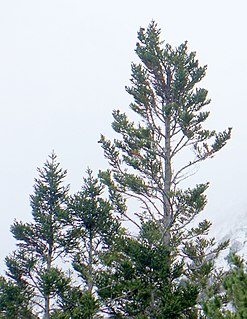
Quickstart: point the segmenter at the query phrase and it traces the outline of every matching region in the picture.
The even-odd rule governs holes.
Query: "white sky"
[[[9,228],[15,218],[24,221],[30,220],[29,196],[32,192],[37,167],[41,167],[54,148],[64,169],[68,169],[68,178],[72,191],[79,190],[85,170],[89,165],[94,171],[107,166],[100,147],[97,142],[101,132],[111,137],[111,111],[117,108],[126,111],[131,100],[123,87],[129,84],[131,61],[136,60],[134,52],[138,27],[146,27],[153,18],[162,30],[162,37],[176,47],[185,40],[189,40],[189,49],[197,51],[200,62],[208,65],[208,73],[202,86],[209,90],[209,96],[212,100],[210,125],[219,131],[231,125],[234,129],[232,140],[226,148],[213,160],[203,165],[195,177],[198,182],[210,181],[209,202],[205,215],[212,220],[233,219],[238,213],[246,210],[246,185],[247,176],[246,163],[247,147],[246,110],[247,93],[246,84],[247,64],[246,19],[247,5],[245,0],[209,0],[205,1],[191,0],[148,0],[102,1],[64,0],[0,0],[0,136],[1,140],[0,175],[0,210],[1,214],[0,235],[0,266],[6,255],[12,251],[14,244]]]

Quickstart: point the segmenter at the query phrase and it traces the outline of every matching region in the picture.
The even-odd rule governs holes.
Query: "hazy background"
[[[1,149],[0,166],[0,211],[1,215],[0,232],[0,267],[2,267],[4,257],[13,250],[15,243],[9,230],[14,218],[24,221],[30,220],[29,196],[33,190],[34,179],[37,175],[36,167],[41,167],[54,148],[63,167],[69,170],[67,182],[71,184],[71,191],[79,190],[85,170],[89,166],[96,172],[107,165],[100,147],[97,142],[101,132],[111,138],[111,111],[116,108],[126,111],[131,100],[123,87],[129,84],[131,61],[136,60],[134,52],[138,27],[146,27],[153,18],[162,30],[162,38],[175,46],[188,39],[190,49],[197,51],[200,62],[208,65],[208,74],[201,85],[209,90],[211,117],[208,125],[220,131],[231,125],[234,129],[232,140],[224,150],[214,159],[202,165],[194,180],[199,182],[210,181],[211,186],[208,192],[209,203],[204,214],[217,224],[226,219],[230,221],[246,211],[246,183],[247,175],[246,164],[247,148],[246,144],[247,134],[246,123],[247,107],[247,44],[246,39],[247,21],[246,16],[247,8],[246,1],[211,0],[206,1],[190,0],[159,1],[133,0],[117,1],[49,0],[0,0],[0,145]]]

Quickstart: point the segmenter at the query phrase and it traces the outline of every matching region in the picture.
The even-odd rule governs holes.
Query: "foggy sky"
[[[204,215],[214,221],[236,218],[239,213],[246,210],[246,159],[247,151],[246,106],[247,94],[246,83],[247,65],[246,18],[247,6],[245,1],[212,1],[182,0],[178,1],[154,0],[117,1],[49,0],[1,0],[0,5],[0,135],[1,139],[0,176],[1,247],[0,254],[0,265],[3,265],[3,258],[14,249],[14,242],[9,229],[15,218],[24,222],[30,220],[31,216],[29,197],[33,190],[34,179],[37,175],[36,167],[41,167],[53,149],[56,153],[63,168],[68,170],[67,182],[71,184],[71,191],[79,190],[85,170],[89,166],[95,171],[108,167],[98,142],[100,132],[111,138],[112,110],[117,108],[126,111],[131,100],[124,88],[129,82],[131,61],[137,61],[134,51],[139,27],[147,27],[153,18],[162,30],[162,38],[176,47],[187,39],[190,50],[196,51],[200,64],[208,64],[208,73],[201,86],[209,90],[211,116],[208,125],[217,130],[223,130],[229,126],[233,127],[232,141],[214,159],[202,165],[192,182],[201,182],[210,181],[211,187],[207,193],[209,202]]]

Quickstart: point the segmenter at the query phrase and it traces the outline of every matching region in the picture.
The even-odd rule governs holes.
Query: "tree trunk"
[[[93,237],[91,231],[89,237],[90,235],[89,252],[89,263],[88,268],[89,266],[88,283],[88,290],[90,294],[91,295],[92,295],[93,285]]]
[[[170,243],[170,228],[172,220],[172,215],[170,199],[171,187],[171,177],[172,173],[171,166],[171,147],[170,126],[170,118],[168,117],[166,118],[165,131],[165,176],[164,185],[163,200],[164,204],[163,211],[163,231],[164,243],[169,249]]]
[[[50,319],[50,300],[49,295],[47,296],[45,296],[45,310],[44,319]]]
[[[45,294],[45,310],[44,319],[50,319],[50,295],[49,292],[46,296]],[[50,240],[49,244],[47,260],[47,270],[48,272],[51,268],[52,260],[52,256],[53,242],[54,241]]]

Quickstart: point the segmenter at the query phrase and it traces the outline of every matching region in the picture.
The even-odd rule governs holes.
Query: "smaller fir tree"
[[[93,177],[93,172],[88,168],[86,178],[84,178],[82,187],[80,191],[69,198],[68,203],[68,225],[70,229],[68,233],[74,244],[74,248],[72,254],[72,264],[74,269],[79,277],[80,284],[69,296],[67,292],[61,298],[63,304],[62,308],[66,312],[73,318],[83,318],[87,319],[98,318],[102,318],[102,304],[98,298],[97,287],[97,279],[98,273],[103,266],[102,261],[103,256],[109,253],[115,244],[115,238],[118,233],[120,225],[116,217],[113,216],[113,208],[109,201],[103,198],[104,185],[100,183],[98,179]],[[73,304],[73,307],[69,306]]]
[[[17,242],[18,249],[10,256],[6,258],[6,262],[8,269],[6,274],[9,279],[2,280],[2,284],[7,283],[8,289],[14,288],[21,291],[21,295],[25,298],[25,302],[31,303],[33,307],[32,312],[36,318],[50,319],[53,311],[57,308],[56,298],[58,293],[67,289],[70,283],[70,279],[66,277],[62,270],[57,266],[57,262],[66,251],[69,251],[71,243],[66,235],[66,230],[65,226],[67,198],[69,189],[68,186],[63,186],[63,182],[66,175],[66,171],[62,170],[55,154],[52,153],[42,169],[38,169],[39,174],[39,178],[35,180],[34,193],[31,197],[31,202],[33,222],[26,223],[15,221],[11,227],[11,231]],[[21,319],[21,312],[15,317]]]
[[[203,308],[206,318],[213,319],[247,319],[247,278],[246,265],[243,259],[235,254],[230,254],[228,257],[228,261],[230,268],[224,275],[222,281],[220,288],[217,293],[210,291],[208,295],[209,300],[203,304]]]
[[[11,319],[35,319],[34,313],[33,313],[32,309],[34,305],[31,301],[32,293],[33,291],[26,283],[22,278],[22,274],[18,272],[17,273],[18,269],[16,268],[14,272],[14,268],[11,274],[11,279],[8,279],[2,276],[0,278],[0,318]],[[9,260],[7,264],[11,261]]]

